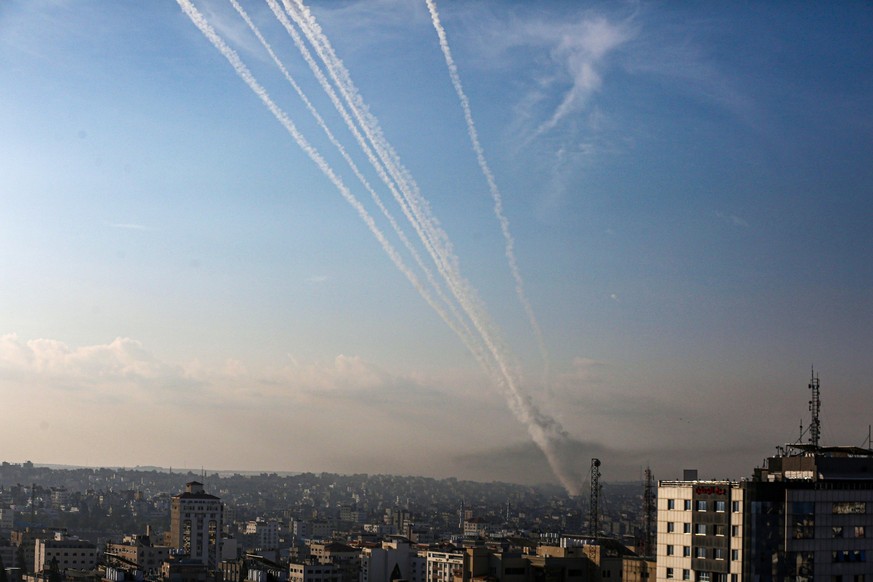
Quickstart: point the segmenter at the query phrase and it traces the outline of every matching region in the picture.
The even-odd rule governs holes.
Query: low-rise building
[[[162,563],[170,557],[170,546],[153,545],[150,534],[138,535],[126,535],[121,543],[110,543],[106,545],[104,556],[106,563],[119,569],[128,570],[136,567],[146,575],[160,573]]]
[[[57,560],[59,572],[69,569],[82,570],[91,570],[97,567],[97,548],[93,543],[75,538],[68,538],[61,534],[57,534],[55,538],[49,539],[39,538],[35,539],[33,572],[38,573],[48,570],[53,560]]]
[[[332,564],[313,564],[291,563],[289,566],[289,575],[288,582],[342,582],[342,573],[338,567]]]

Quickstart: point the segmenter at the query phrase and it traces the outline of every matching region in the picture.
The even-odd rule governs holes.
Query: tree
[[[18,548],[16,552],[16,558],[17,566],[20,570],[22,575],[29,573],[29,570],[25,554],[24,545],[23,542]]]
[[[62,577],[59,568],[58,562],[56,557],[52,557],[49,568],[48,578],[48,582],[62,582]]]

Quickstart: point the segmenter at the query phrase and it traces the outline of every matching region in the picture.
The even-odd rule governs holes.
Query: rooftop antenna
[[[821,404],[820,397],[820,390],[819,377],[815,374],[813,366],[811,373],[811,377],[809,387],[811,391],[811,398],[809,402],[809,409],[811,413],[811,423],[809,429],[809,442],[815,450],[819,449],[820,443],[820,419],[819,417]]]
[[[590,536],[597,537],[599,530],[599,502],[600,486],[599,482],[601,461],[596,458],[591,458],[590,481],[590,493],[589,516],[589,520]]]
[[[644,555],[648,556],[653,555],[653,543],[652,536],[653,532],[654,518],[656,511],[653,473],[648,465],[645,470],[645,484],[643,502],[644,507],[643,538]]]

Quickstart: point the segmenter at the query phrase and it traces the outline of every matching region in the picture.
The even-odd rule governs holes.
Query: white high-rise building
[[[704,582],[738,582],[742,580],[743,564],[743,490],[740,483],[729,481],[707,481],[694,479],[684,481],[660,481],[658,487],[657,562],[657,582],[673,580]]]

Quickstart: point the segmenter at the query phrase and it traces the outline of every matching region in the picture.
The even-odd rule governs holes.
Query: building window
[[[695,532],[694,530],[695,535],[706,535],[706,524],[695,524]]]
[[[684,510],[689,511],[691,510],[691,500],[684,500]]]
[[[724,558],[724,550],[721,548],[714,548],[713,553],[713,555],[714,559],[719,560],[723,560]]]
[[[721,524],[715,524],[714,527],[714,534],[717,536],[724,536],[725,534],[725,525]]]
[[[732,525],[731,528],[731,536],[736,537],[740,536],[739,535],[739,526],[737,525]]]
[[[702,547],[697,547],[693,549],[696,551],[694,552],[697,559],[698,558],[706,558],[706,548]]]
[[[844,533],[844,529],[843,526],[833,526],[832,529],[832,537],[835,538],[843,538]]]
[[[832,514],[862,514],[866,513],[866,502],[834,502],[832,508]]]
[[[686,580],[686,581],[691,579],[690,574],[690,570],[686,569],[683,569],[682,574],[682,580]]]
[[[670,567],[666,568],[666,578],[669,579],[673,579],[674,577],[674,569]]]
[[[689,523],[683,523],[683,533],[688,534],[692,533],[691,532],[691,524]]]
[[[667,533],[673,533],[675,528],[675,526],[674,522],[667,522],[667,524],[666,528]]]
[[[792,537],[795,539],[810,539],[814,538],[815,520],[815,504],[812,502],[792,502],[791,509],[793,520],[793,533]]]
[[[707,509],[707,501],[703,500],[698,500],[696,504],[696,510],[699,511],[706,511]]]
[[[683,546],[683,557],[690,557],[691,555],[691,547],[689,546]]]
[[[866,562],[866,554],[865,550],[844,550],[840,551],[832,551],[832,562]]]
[[[866,530],[865,531],[865,526],[861,525],[863,526],[855,526],[854,529],[854,537],[859,538],[864,538]]]
[[[715,511],[720,512],[724,512],[725,510],[725,506],[726,502],[723,500],[716,500],[715,503]]]
[[[740,511],[740,502],[738,501],[732,501],[731,506],[731,511],[734,513],[739,513]]]
[[[731,560],[734,561],[738,561],[739,559],[739,553],[738,549],[732,549],[731,552]]]
[[[668,499],[667,502],[667,508],[668,510],[672,510],[675,509],[675,500],[673,499]]]
[[[673,556],[674,554],[674,545],[668,544],[666,547],[666,555],[669,556]]]

